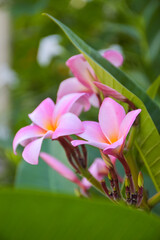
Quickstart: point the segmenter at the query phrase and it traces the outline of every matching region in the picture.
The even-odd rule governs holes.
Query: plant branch
[[[153,207],[160,202],[160,192],[157,193],[148,200],[148,204],[151,209]]]

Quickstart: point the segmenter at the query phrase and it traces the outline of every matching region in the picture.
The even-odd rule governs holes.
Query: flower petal
[[[99,82],[97,82],[95,81],[94,83],[98,89],[100,89],[103,93],[104,97],[112,97],[118,100],[123,101],[127,99],[121,94],[112,88],[111,88],[108,86]]]
[[[70,69],[75,77],[87,88],[94,92],[96,89],[92,82],[95,80],[96,80],[94,76],[95,75],[93,70],[89,64],[85,59],[82,54],[77,55],[73,56],[67,60],[66,64]]]
[[[91,105],[88,98],[84,98],[82,97],[83,99],[78,101],[75,103],[74,104],[71,109],[70,112],[71,112],[78,116],[80,115],[82,111],[86,112],[90,109]]]
[[[121,123],[125,116],[126,115],[125,112],[124,108],[119,104],[117,102],[110,98],[105,98],[100,108],[99,115],[99,120],[100,126],[103,132],[110,143],[112,143],[118,140],[119,130]]]
[[[104,176],[108,175],[108,170],[106,165],[104,161],[100,158],[96,158],[94,162],[92,164],[89,169],[89,172],[99,181],[101,181]]]
[[[90,94],[89,89],[87,88],[79,82],[77,78],[73,77],[74,78],[70,78],[63,81],[62,82],[60,85],[57,95],[58,101],[64,96],[68,94],[75,93],[88,93],[81,97],[80,98],[80,99],[75,102],[70,111],[71,112],[77,115],[79,115],[82,111],[84,108],[84,111],[88,111],[89,110],[91,105],[90,104],[89,100]]]
[[[35,140],[30,143],[25,147],[23,152],[22,155],[24,160],[29,163],[33,165],[37,165],[38,164],[38,160],[41,147],[43,141],[43,137],[40,138]]]
[[[101,158],[96,158],[98,159],[95,159],[91,166],[88,168],[90,169],[88,169],[91,174],[99,181],[100,181],[105,177],[103,176],[107,176],[108,172],[108,170],[105,163]],[[83,178],[82,181],[83,185],[85,185],[88,190],[92,185],[86,178]]]
[[[39,137],[43,136],[46,132],[46,131],[37,126],[33,125],[29,125],[29,126],[24,127],[19,130],[16,134],[13,141],[13,148],[15,155],[16,153],[16,149],[19,144],[22,144],[23,145],[26,140],[30,140],[30,139]]]
[[[84,121],[83,123],[84,129],[83,133],[79,134],[78,136],[84,139],[90,141],[95,142],[106,143],[104,144],[108,143],[107,140],[104,135],[100,127],[99,123],[92,121]]]
[[[111,155],[115,157],[117,157],[117,155],[121,152],[123,148],[124,139],[123,137],[121,138],[117,141],[112,144],[108,145],[103,151],[104,154]]]
[[[29,117],[32,121],[34,123],[42,128],[46,130],[53,130],[52,121],[52,117],[55,105],[53,101],[49,98],[46,98],[45,100],[41,102],[37,108],[30,114],[29,113]]]
[[[78,100],[83,96],[86,94],[84,93],[73,93],[66,95],[61,98],[56,104],[53,116],[53,123],[54,123],[64,114],[70,111],[74,103]]]
[[[75,103],[74,104],[71,109],[70,112],[76,115],[77,116],[79,116],[84,109],[84,106],[81,104],[77,102]]]
[[[61,82],[61,83],[58,90],[57,96],[58,100],[64,96],[71,93],[82,93],[87,92],[90,90],[84,86],[81,82],[79,82],[77,78],[73,77],[71,78],[69,78]]]
[[[119,133],[119,137],[120,139],[123,135],[124,139],[125,139],[130,129],[136,118],[141,111],[141,109],[139,109],[131,111],[128,113],[127,114],[123,120],[120,127]]]
[[[123,63],[123,57],[121,53],[115,50],[108,50],[103,53],[103,57],[105,58],[115,66],[118,67],[122,65]]]
[[[55,139],[61,136],[64,136],[69,135],[82,133],[84,130],[84,128],[82,123],[79,118],[75,115],[71,113],[67,113],[65,114],[59,118],[58,124],[56,129],[52,136],[52,139]]]
[[[65,166],[65,165],[55,158],[46,153],[42,152],[41,154],[40,152],[40,156],[47,164],[61,175],[72,182],[77,184],[78,185],[82,188],[85,189],[84,185],[83,185],[77,177],[72,170]]]
[[[81,140],[74,140],[71,142],[73,146],[77,146],[79,145],[86,144],[94,146],[98,148],[103,149],[107,147],[108,146],[108,142],[103,133],[100,127],[99,123],[92,121],[84,121],[83,123],[84,129],[83,133],[77,135],[80,137],[86,140],[87,141]]]
[[[96,142],[92,141],[78,140],[74,140],[70,142],[72,143],[71,144],[75,147],[79,145],[85,144],[90,145],[96,147],[100,149],[104,149],[109,145],[106,143]]]
[[[98,96],[96,94],[92,94],[89,98],[89,100],[91,104],[92,105],[97,108],[101,105],[100,104]]]
[[[39,156],[42,143],[45,138],[51,138],[52,132],[53,131],[48,131],[44,136],[31,142],[25,147],[23,152],[22,155],[25,161],[31,164],[36,165],[38,164],[38,160]]]

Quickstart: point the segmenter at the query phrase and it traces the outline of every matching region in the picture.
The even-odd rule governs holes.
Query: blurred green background
[[[6,91],[8,104],[7,109],[8,113],[6,117],[8,132],[5,134],[0,133],[0,186],[12,186],[32,188],[51,190],[57,192],[62,192],[73,193],[74,185],[61,178],[41,161],[39,166],[31,166],[23,162],[20,155],[14,156],[12,149],[12,142],[14,134],[22,127],[30,123],[27,116],[44,98],[49,97],[56,101],[56,94],[60,82],[70,76],[69,70],[65,64],[66,60],[73,55],[78,53],[74,47],[64,35],[60,29],[47,18],[40,14],[44,12],[49,13],[70,27],[74,32],[95,49],[99,50],[112,47],[120,50],[124,57],[124,63],[121,69],[129,75],[142,87],[147,90],[148,86],[153,82],[160,73],[160,30],[159,26],[160,20],[160,2],[157,0],[120,0],[36,0],[9,0],[0,2],[0,10],[7,12],[9,20],[9,37],[10,59],[7,63],[14,72],[14,79],[11,84],[6,83],[5,88],[3,85],[2,91]],[[60,150],[57,145],[52,146],[46,142],[43,147],[65,162],[66,160],[63,152],[59,155]],[[54,47],[53,55],[49,49],[42,49],[42,42],[46,37],[57,34],[50,39],[51,48]],[[86,116],[82,115],[82,119],[96,119],[95,109],[92,109]],[[98,153],[96,149],[89,151],[91,163]],[[146,176],[145,184],[151,188],[151,195],[154,191],[154,188]],[[2,109],[0,113],[2,117],[5,111]]]

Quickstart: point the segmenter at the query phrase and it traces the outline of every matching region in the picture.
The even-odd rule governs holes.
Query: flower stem
[[[80,169],[81,175],[87,179],[96,189],[104,195],[106,196],[106,195],[105,191],[104,191],[102,186],[100,182],[97,181],[87,169],[81,168]]]
[[[72,153],[71,155],[70,149],[66,147],[66,145],[61,137],[60,139],[59,137],[59,142],[64,149],[65,152],[68,160],[71,165],[76,171],[77,172],[79,173],[79,169],[77,165],[77,164],[74,163]]]
[[[127,162],[130,168],[132,174],[133,180],[136,190],[138,190],[138,168],[132,152],[131,149],[125,156],[125,157],[127,160]]]
[[[149,207],[153,208],[151,207],[153,207],[160,202],[160,192],[157,193],[148,200],[148,203]]]
[[[123,154],[123,153],[117,156],[117,157],[122,164],[124,168],[126,175],[128,178],[130,182],[131,193],[134,193],[135,191],[135,189],[131,173],[130,168]]]
[[[130,132],[130,133],[126,146],[127,150],[127,154],[126,152],[125,157],[127,160],[127,164],[128,162],[131,171],[134,183],[136,190],[138,190],[138,175],[139,171],[138,168],[134,155],[135,155],[133,151],[134,151],[133,146],[137,130],[136,126],[133,126]]]
[[[141,205],[143,198],[143,187],[139,187],[138,191],[138,195],[137,206],[139,207]]]
[[[111,175],[111,180],[110,178],[111,185],[113,192],[113,193],[115,200],[120,199],[121,195],[120,197],[120,191],[119,187],[118,178],[113,165],[112,166],[109,170],[109,171]],[[113,180],[113,185],[112,183]]]
[[[84,164],[83,163],[85,169],[87,166],[87,151],[85,145],[81,145],[82,153],[83,153],[83,157],[84,161],[83,160]]]
[[[104,191],[108,197],[108,198],[112,198],[112,197],[109,192],[104,179],[103,181],[102,179],[101,184],[101,185]]]

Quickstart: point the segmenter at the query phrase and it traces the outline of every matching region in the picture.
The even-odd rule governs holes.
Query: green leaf
[[[137,85],[127,76],[119,69],[115,67],[102,57],[101,58],[100,54],[89,46],[83,41],[65,25],[50,15],[46,14],[52,20],[61,28],[70,40],[75,46],[85,57],[94,69],[95,73],[101,82],[113,88],[122,94],[129,99],[134,103],[136,107],[142,109],[140,116],[140,126],[137,140],[141,155],[151,177],[158,192],[160,189],[160,137],[157,128],[160,132],[160,109],[158,105]]]
[[[26,162],[23,159],[19,166],[17,170],[15,181],[15,187],[18,188],[25,188],[38,189],[61,193],[74,194],[74,191],[76,187],[77,189],[77,185],[73,183],[66,179],[50,167],[43,161],[39,158],[39,164],[37,165],[31,165]],[[63,163],[69,167],[70,167],[67,158],[63,149],[60,145],[58,141],[54,141],[48,140],[46,139],[43,144],[42,149],[42,151],[48,152],[50,154],[55,157]],[[88,146],[87,145],[88,161],[88,165],[90,165],[96,157],[100,157],[99,150],[92,147]]]
[[[145,239],[151,239],[158,240],[160,236],[159,225],[160,227],[160,222],[159,217],[132,208],[114,204],[104,200],[99,200],[93,201],[86,199],[79,199],[74,197],[54,195],[49,193],[37,192],[29,191],[1,190],[0,195],[0,214],[1,218],[0,231],[0,239],[9,240],[15,239],[18,240],[26,240],[31,239],[45,240],[77,239],[113,239],[134,240],[136,235],[136,240]]]
[[[160,32],[159,30],[153,39],[150,45],[149,53],[150,55],[151,61],[154,61],[157,57],[158,55],[159,57],[160,49]]]
[[[107,22],[108,31],[111,31],[115,33],[116,31],[116,33],[125,34],[130,37],[134,38],[134,39],[139,41],[140,40],[140,36],[138,31],[135,29],[137,28],[135,28],[130,25],[123,24],[121,23],[109,22],[109,23]]]
[[[147,94],[153,99],[154,99],[157,93],[160,86],[160,74],[156,79],[150,86],[147,91]]]
[[[17,171],[15,182],[15,187],[18,188],[25,188],[40,189],[55,192],[59,192],[63,193],[74,194],[74,190],[77,186],[71,182],[60,175],[50,167],[43,161],[40,159],[38,165],[31,165],[27,163],[23,160],[20,164]],[[42,151],[48,152],[48,153],[52,155],[58,159],[66,165],[68,165],[68,164],[65,153],[59,143],[55,141],[53,142],[49,140],[45,140],[44,142]]]

